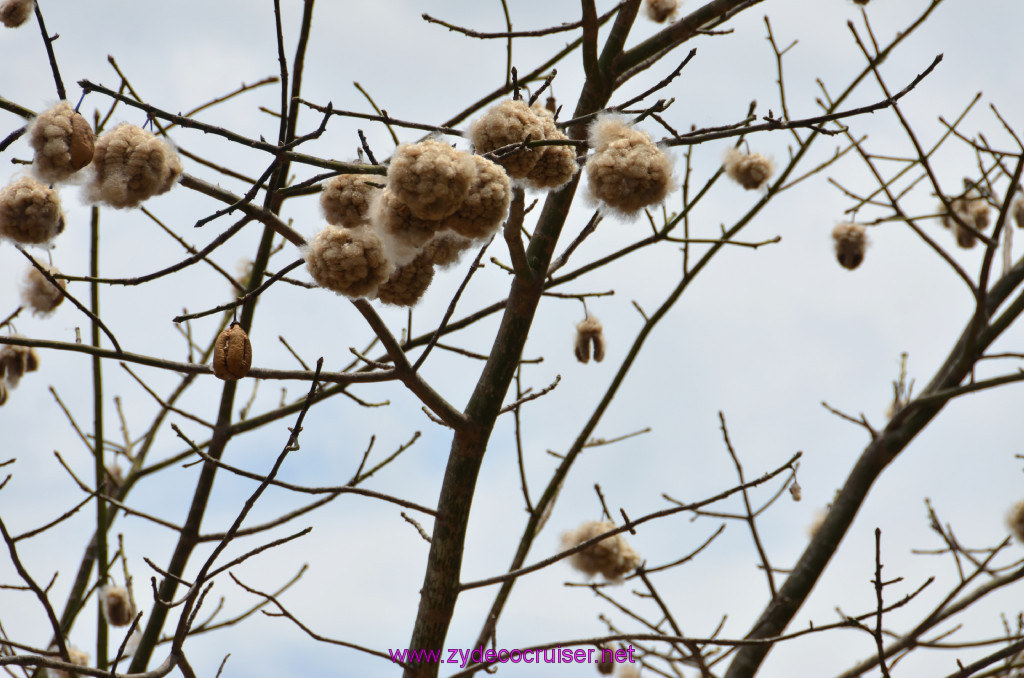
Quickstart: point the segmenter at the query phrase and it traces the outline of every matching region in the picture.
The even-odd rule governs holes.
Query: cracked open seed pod
[[[864,227],[858,224],[850,223],[836,225],[832,233],[837,261],[845,268],[851,270],[856,269],[863,261],[866,247],[868,242]]]
[[[764,187],[774,172],[774,163],[766,156],[760,153],[745,153],[737,148],[731,148],[726,151],[724,158],[723,166],[728,176],[747,190],[755,190]]]
[[[63,181],[89,164],[93,158],[95,143],[93,131],[84,117],[73,109],[67,101],[62,101],[41,114],[30,124],[28,132],[29,142],[35,152],[34,171],[45,182]]]
[[[230,326],[221,332],[216,341],[212,367],[215,375],[222,380],[236,380],[245,377],[248,373],[251,366],[252,356],[251,342],[245,332],[237,322],[233,322]]]
[[[574,348],[575,354],[580,363],[589,363],[591,356],[591,349],[593,346],[593,357],[596,362],[601,362],[605,354],[605,343],[603,335],[603,326],[597,318],[589,315],[577,325],[577,333]]]
[[[5,378],[11,389],[16,387],[25,373],[37,371],[39,364],[39,360],[34,348],[15,345],[6,345],[0,351],[0,378]]]
[[[105,618],[110,625],[118,627],[127,626],[133,620],[134,614],[127,588],[121,586],[109,585],[101,588],[100,592]]]
[[[105,203],[116,208],[135,207],[152,197],[169,191],[177,181],[183,169],[176,152],[166,141],[136,126],[124,123],[103,135],[96,141],[93,163],[94,175],[86,193],[90,201]]]
[[[30,177],[26,176],[13,181],[0,192],[0,237],[5,237],[22,244],[31,244],[35,245],[47,243],[63,231],[65,224],[58,192]]]
[[[0,6],[0,22],[9,28],[13,28],[18,27],[26,23],[33,13],[35,4],[34,0],[5,0]]]

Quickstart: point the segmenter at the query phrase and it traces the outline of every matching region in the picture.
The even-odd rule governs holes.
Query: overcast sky
[[[721,410],[749,478],[775,468],[800,450],[803,502],[780,501],[759,523],[773,565],[791,567],[807,542],[807,527],[840,485],[867,441],[865,431],[826,412],[821,401],[882,426],[903,351],[919,389],[941,364],[971,312],[972,299],[955,274],[902,223],[870,229],[871,246],[860,269],[844,271],[833,258],[830,232],[851,203],[826,177],[864,193],[875,185],[852,157],[779,197],[743,232],[742,241],[782,240],[761,249],[725,248],[653,333],[595,434],[607,439],[649,427],[650,433],[582,454],[527,562],[555,553],[561,532],[601,515],[593,486],[600,483],[610,506],[635,517],[666,506],[662,492],[686,501],[711,496],[736,482],[718,427]],[[956,575],[948,558],[910,553],[941,546],[928,527],[925,497],[970,547],[992,546],[1005,536],[1004,513],[1021,495],[1019,384],[952,402],[883,475],[793,629],[873,609],[873,530],[882,528],[886,578],[905,577],[888,595],[895,599],[938,577],[917,602],[891,615],[892,628],[905,631],[939,602]],[[178,112],[278,72],[271,2],[178,0],[172,6],[98,0],[42,3],[70,99],[77,102],[82,77],[117,89],[111,55],[142,98],[159,107]],[[501,2],[321,1],[316,8],[302,95],[312,102],[368,112],[356,80],[394,117],[439,124],[504,82],[505,43],[474,40],[421,21],[423,12],[483,31],[504,30]],[[268,591],[309,563],[310,569],[282,600],[317,633],[385,651],[409,643],[428,546],[390,504],[348,496],[264,539],[313,525],[313,533],[236,568],[241,580]],[[864,65],[845,22],[862,23],[859,7],[846,0],[767,0],[728,25],[732,33],[693,40],[698,55],[660,97],[676,98],[665,117],[678,130],[738,121],[756,98],[760,115],[779,110],[774,57],[765,38],[765,13],[779,44],[799,41],[786,56],[787,103],[793,118],[818,114],[816,77],[835,96]],[[628,258],[563,288],[567,292],[616,291],[587,305],[604,322],[609,354],[602,364],[579,365],[572,357],[573,326],[583,317],[578,301],[545,297],[523,357],[545,359],[523,369],[523,385],[540,389],[562,376],[555,392],[523,408],[523,441],[531,493],[540,494],[557,462],[546,450],[565,451],[585,424],[642,324],[631,302],[651,311],[680,278],[681,254],[668,245]],[[901,105],[929,147],[979,90],[983,98],[960,128],[1012,150],[988,103],[1013,125],[1024,117],[1024,85],[1009,65],[1024,62],[1018,27],[1024,11],[1017,3],[947,1],[882,67],[890,87],[900,89],[942,52],[944,61]],[[90,361],[84,355],[41,352],[41,371],[26,376],[0,411],[1,458],[18,457],[0,497],[0,515],[17,533],[42,524],[80,500],[81,493],[52,456],[55,449],[87,478],[92,461],[48,389],[52,384],[84,431],[92,428]],[[390,383],[352,389],[361,398],[391,406],[367,410],[340,396],[314,409],[281,477],[299,484],[342,484],[351,477],[372,434],[377,462],[421,431],[415,445],[366,487],[435,505],[451,435],[425,417],[411,395]],[[737,522],[700,558],[655,580],[687,635],[708,636],[727,614],[724,637],[742,637],[768,600],[749,533]],[[192,640],[190,660],[205,676],[229,653],[224,676],[383,675],[395,669],[355,651],[311,642],[288,620],[255,616],[241,626]],[[261,298],[252,335],[255,366],[296,368],[279,334],[304,358],[340,370],[371,338],[364,322],[343,298],[278,284]],[[102,315],[127,350],[184,360],[185,344],[170,318],[230,300],[230,286],[207,266],[196,266],[150,285],[104,289]],[[499,648],[602,635],[602,612],[623,629],[640,630],[584,589],[563,586],[584,579],[563,562],[519,581],[497,630]],[[525,523],[511,418],[503,417],[492,436],[470,522],[463,581],[492,576],[507,568]],[[102,210],[103,275],[122,277],[150,272],[183,258],[183,250],[139,211]],[[786,643],[770,654],[761,676],[835,675],[873,652],[872,637],[854,630]],[[37,29],[0,31],[6,67],[0,71],[0,96],[39,111],[57,100]],[[41,582],[60,572],[51,597],[61,606],[95,520],[86,510],[55,531],[23,545],[22,556]],[[629,541],[651,566],[691,552],[718,528],[718,519],[678,516],[640,529]],[[192,244],[206,244],[231,222],[221,219],[196,232],[191,224],[221,206],[180,186],[145,205]],[[271,85],[197,116],[252,137],[277,138],[277,120],[258,107],[278,108],[280,92]],[[173,468],[135,488],[132,505],[183,523],[199,468]],[[158,406],[114,361],[104,363],[108,438],[122,440],[111,398],[120,396],[131,437],[142,434]],[[167,563],[175,534],[130,517],[114,528],[125,535],[138,600],[148,601],[150,571],[141,558]],[[694,237],[716,237],[760,197],[722,180],[690,218]],[[51,255],[68,274],[88,274],[89,211],[74,187],[62,190],[68,225]],[[359,128],[380,158],[394,147],[383,126],[338,118],[307,152],[340,160],[355,160]],[[462,408],[482,363],[436,350],[423,373],[450,402]],[[43,645],[48,637],[46,619],[28,594],[0,590],[0,622],[13,639]],[[287,419],[232,442],[226,460],[255,471],[267,470],[287,438]],[[268,157],[198,133],[175,129],[172,140],[254,177],[263,172]],[[913,151],[891,111],[848,121],[876,154],[906,155]],[[648,223],[607,219],[573,259],[581,265],[650,233]],[[446,643],[452,649],[473,643],[496,589],[489,588],[462,595]],[[511,0],[509,10],[517,30],[578,20],[578,3]],[[50,318],[19,317],[15,327],[24,336],[71,341],[88,320],[67,303]],[[203,531],[224,530],[254,484],[220,473]],[[413,317],[415,335],[435,325],[466,270],[466,262],[437,278]],[[979,604],[961,642],[1001,633],[999,614],[1017,615],[1021,591]],[[928,3],[875,1],[866,8],[879,41],[887,41]],[[460,303],[459,317],[505,296],[509,278],[488,262]],[[0,245],[0,318],[16,309],[25,259],[7,243]],[[963,143],[935,159],[935,169],[950,194],[978,170],[974,155]],[[532,70],[569,40],[564,34],[516,43],[512,59],[521,73]],[[943,675],[972,653],[918,654],[897,667],[906,675]],[[289,201],[282,216],[309,239],[324,224],[315,197]],[[579,55],[559,63],[553,93],[571,111],[582,80]],[[253,254],[261,232],[254,223],[214,257],[231,272]],[[187,402],[191,410],[212,421],[222,384],[211,376],[201,378]],[[693,186],[715,173],[728,140],[693,150]],[[305,392],[303,383],[261,383],[253,413]],[[497,325],[496,315],[446,341],[485,352]],[[258,523],[301,503],[282,491],[268,491],[249,520]],[[749,137],[750,147],[785,162],[792,137],[782,132]],[[654,84],[686,55],[684,49],[622,91],[614,104]],[[256,602],[225,578],[215,588],[231,614]],[[0,157],[6,184],[31,152],[21,140]],[[70,639],[94,654],[94,616],[82,615]],[[173,373],[133,367],[160,395],[178,383]],[[292,55],[302,6],[284,0],[287,52]],[[241,193],[247,187],[185,159],[186,171]],[[168,428],[152,452],[153,461],[175,455],[184,447]],[[842,141],[822,139],[796,175],[827,159]],[[593,211],[579,199],[562,239],[574,237]],[[922,214],[934,209],[935,197],[921,186],[905,206]],[[657,619],[630,582],[613,594]],[[849,101],[853,107],[884,98],[868,79]],[[1024,331],[1010,330],[993,350],[1021,352]],[[192,438],[205,441],[209,431],[183,417],[170,417]],[[970,272],[981,263],[981,248],[953,253]],[[396,335],[406,327],[405,311],[381,310]],[[196,337],[209,336],[219,321],[215,315],[192,324]],[[17,116],[0,111],[0,137],[23,124]],[[19,583],[9,560],[0,557],[0,584]],[[630,43],[656,32],[656,25],[639,18]],[[81,111],[108,110],[109,100],[91,93]],[[270,264],[275,270],[300,256],[290,244]],[[1014,361],[997,361],[979,377],[1014,371]],[[120,107],[113,120],[142,124],[139,112]],[[954,250],[950,237],[933,220],[929,234]],[[304,110],[299,132],[312,130],[320,118]],[[237,406],[249,398],[254,381],[241,382]],[[545,668],[584,676],[592,666]],[[500,241],[484,257],[509,258]],[[420,138],[414,130],[398,130],[402,142]],[[85,301],[88,289],[79,283],[69,289]],[[295,166],[299,180],[319,170]],[[541,672],[509,666],[509,676]],[[679,210],[678,191],[665,208]]]

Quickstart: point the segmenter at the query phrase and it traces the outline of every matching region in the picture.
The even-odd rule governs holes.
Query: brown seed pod
[[[444,221],[418,218],[413,212],[399,197],[388,188],[378,193],[373,200],[370,211],[372,228],[384,239],[389,248],[389,256],[398,266],[407,263],[418,254],[419,249],[444,228]]]
[[[457,263],[463,252],[471,246],[473,241],[451,231],[442,231],[434,236],[423,248],[423,252],[429,255],[434,265],[444,268]]]
[[[110,625],[117,627],[127,626],[134,619],[134,612],[127,589],[121,586],[108,585],[101,588],[100,592],[105,618]]]
[[[746,154],[737,148],[729,148],[725,155],[723,165],[727,175],[747,190],[761,189],[768,181],[774,172],[774,164],[768,157],[759,153]]]
[[[35,315],[46,315],[53,312],[64,300],[64,295],[59,291],[66,288],[66,280],[57,279],[57,285],[52,284],[36,267],[32,266],[27,271],[22,287],[21,294],[23,302],[33,309]],[[60,273],[56,268],[49,268],[50,275]]]
[[[603,328],[599,320],[592,316],[588,315],[585,319],[578,324],[574,350],[577,359],[582,363],[588,363],[591,357],[591,346],[593,346],[593,357],[596,362],[601,362],[605,354],[605,343],[603,335]]]
[[[1024,501],[1020,501],[1013,506],[1007,515],[1007,525],[1019,542],[1024,543]]]
[[[0,193],[0,237],[6,237],[22,244],[46,244],[64,230],[64,218],[61,208],[59,194],[54,190],[30,177],[24,176],[6,186]]]
[[[858,224],[844,223],[836,226],[832,233],[837,261],[845,268],[852,270],[857,268],[863,260],[866,247],[868,243],[864,227]]]
[[[614,655],[614,649],[608,646],[598,646],[599,659],[597,666],[598,673],[602,675],[610,675],[614,673],[615,666]]]
[[[672,185],[672,166],[668,157],[654,144],[646,133],[630,128],[621,118],[611,115],[605,115],[597,118],[588,131],[593,151],[586,164],[590,196],[624,217],[632,217],[644,208],[664,201]]]
[[[383,178],[375,175],[353,174],[344,174],[332,178],[325,182],[320,198],[320,203],[328,223],[333,225],[353,228],[368,223],[370,206],[374,196],[380,189],[373,185],[374,182],[383,182]]]
[[[331,226],[327,226],[314,238],[306,255],[307,268],[316,283],[320,286],[350,297],[373,296],[380,284],[387,280],[394,266],[387,256],[381,238],[368,227],[353,229]]]
[[[176,152],[167,142],[136,126],[124,123],[100,137],[96,142],[93,163],[94,175],[87,189],[88,199],[93,202],[102,202],[117,208],[135,207],[152,197],[169,191],[177,181],[183,170]]]
[[[1013,218],[1018,228],[1024,228],[1024,195],[1018,195],[1012,206],[1012,212]]]
[[[606,538],[569,557],[570,565],[589,576],[593,576],[599,573],[610,581],[617,581],[625,574],[640,566],[641,560],[620,533]],[[569,549],[616,528],[610,521],[589,521],[562,535],[562,549]]]
[[[476,152],[482,154],[530,139],[534,141],[544,139],[544,129],[542,121],[524,100],[505,100],[487,110],[485,114],[470,126],[470,137]],[[515,151],[496,160],[512,178],[525,178],[539,159],[540,155],[537,150],[528,148]]]
[[[455,149],[442,141],[427,140],[416,144],[403,144],[396,149],[388,169],[387,180],[388,188],[401,203],[405,204],[415,217],[426,220],[437,220],[445,218],[457,210],[465,198],[474,176],[475,169],[469,154]]]
[[[645,0],[644,5],[644,9],[647,16],[653,21],[657,23],[663,23],[668,20],[674,18],[677,13],[680,4],[679,0]]]
[[[35,152],[34,171],[37,176],[49,183],[63,181],[92,161],[94,150],[94,133],[85,118],[74,110],[67,101],[61,101],[55,106],[40,114],[30,125],[28,131],[29,143]]]
[[[429,253],[423,252],[409,263],[395,269],[386,282],[380,285],[377,292],[378,298],[384,303],[397,306],[408,307],[414,306],[423,296],[433,279],[434,273],[432,258]]]
[[[501,166],[478,155],[473,155],[474,179],[463,203],[454,213],[442,221],[442,226],[466,238],[479,239],[488,237],[500,227],[507,215],[511,197],[511,185],[508,177]]]
[[[0,22],[9,28],[16,28],[26,23],[31,16],[34,10],[34,0],[5,0],[0,6]]]
[[[14,345],[6,345],[0,351],[0,377],[5,377],[10,388],[15,388],[24,374],[28,372],[34,372],[39,368],[39,362],[38,355],[33,348]]]
[[[989,227],[991,210],[987,201],[972,190],[972,195],[958,197],[950,201],[951,211],[944,214],[942,222],[945,227],[952,229],[958,245],[964,249],[971,249],[976,245],[977,239],[975,233],[961,225],[956,217],[979,232],[983,232]]]
[[[539,149],[540,155],[537,162],[527,175],[526,180],[531,187],[538,189],[550,189],[557,188],[567,183],[579,169],[576,160],[576,147],[571,145],[559,145],[555,146],[545,146]],[[569,138],[558,129],[555,123],[553,114],[538,104],[532,108],[543,124],[544,140],[556,140],[565,141]]]
[[[233,322],[230,326],[221,332],[216,341],[212,366],[215,375],[222,380],[236,380],[245,377],[248,373],[251,366],[252,356],[251,342],[245,332],[237,322]]]

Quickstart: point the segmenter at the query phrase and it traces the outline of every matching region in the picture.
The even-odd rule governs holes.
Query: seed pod
[[[100,592],[105,618],[110,625],[118,627],[126,626],[132,621],[134,614],[127,588],[120,586],[107,585],[101,588]]]
[[[1007,524],[1014,535],[1021,543],[1024,543],[1024,501],[1020,501],[1015,504],[1007,515]]]
[[[543,123],[524,100],[505,100],[487,110],[483,117],[472,124],[470,128],[470,137],[477,153],[484,154],[500,148],[530,140],[536,141],[544,138]],[[497,158],[496,162],[504,168],[511,178],[525,178],[541,156],[536,149],[525,148]]]
[[[42,244],[47,243],[63,231],[65,225],[59,195],[56,191],[30,177],[25,176],[7,185],[0,193],[0,236],[8,238],[22,244]]]
[[[32,348],[14,345],[6,345],[0,352],[0,376],[5,377],[10,388],[16,388],[24,373],[37,371],[39,364],[38,356]]]
[[[845,268],[852,270],[858,267],[863,260],[867,242],[864,227],[858,224],[848,223],[837,225],[832,232],[837,260]]]
[[[167,142],[136,126],[124,123],[100,137],[96,142],[93,164],[94,175],[86,191],[88,199],[93,202],[102,202],[117,208],[135,207],[152,197],[169,191],[177,181],[183,170],[181,163],[175,151]]]
[[[774,164],[768,157],[759,153],[746,154],[736,148],[730,148],[725,154],[723,166],[728,176],[741,185],[744,189],[753,190],[762,188],[768,181],[774,172]]]
[[[588,316],[576,326],[577,334],[574,349],[577,359],[582,363],[588,363],[591,356],[591,345],[593,345],[593,357],[596,362],[601,362],[605,354],[605,344],[603,334],[603,328],[599,320],[592,316]]]
[[[26,23],[32,14],[34,9],[34,0],[5,0],[0,6],[0,22],[9,28],[16,28]]]
[[[60,290],[66,289],[66,281],[58,279],[56,285],[52,284],[36,267],[32,266],[27,271],[21,292],[22,299],[25,304],[31,307],[35,315],[46,315],[53,312],[63,301],[64,297]],[[51,275],[60,273],[55,267],[48,270]]]
[[[7,390],[6,385],[4,381],[0,380],[0,406],[2,406],[6,403],[8,394]]]
[[[675,17],[680,4],[679,0],[645,0],[644,5],[644,9],[647,16],[653,21],[657,23],[663,23],[668,20]]]
[[[343,174],[332,178],[325,182],[320,198],[320,203],[328,224],[352,228],[368,223],[370,204],[374,196],[379,190],[372,182],[382,182],[384,178],[373,175],[353,174]]]
[[[457,210],[466,197],[475,173],[475,168],[469,154],[455,149],[442,141],[427,140],[416,144],[403,144],[396,149],[388,170],[388,189],[401,203],[405,204],[415,217],[426,220],[438,220],[448,216]]]
[[[663,202],[672,185],[672,166],[669,159],[645,132],[630,128],[619,116],[605,115],[598,117],[588,130],[590,145],[593,151],[586,164],[590,196],[626,218],[637,215],[643,208]]]
[[[395,269],[387,280],[378,287],[377,294],[379,300],[387,304],[405,307],[412,307],[417,303],[426,291],[433,279],[434,273],[432,258],[428,252],[424,252],[408,263]]]
[[[236,380],[245,377],[249,371],[252,359],[252,350],[248,336],[237,322],[233,322],[230,326],[221,332],[216,341],[212,366],[215,375],[222,380]]]
[[[50,183],[64,180],[87,165],[92,161],[94,150],[94,133],[85,118],[74,110],[67,101],[62,101],[41,114],[30,124],[28,131],[29,142],[35,152],[34,171],[42,180]]]
[[[314,281],[320,286],[350,297],[373,296],[379,285],[387,280],[394,267],[385,251],[381,238],[367,226],[349,230],[342,227],[328,226],[317,234],[306,253],[307,268]]]
[[[589,576],[593,576],[599,573],[610,581],[617,581],[625,574],[635,569],[640,565],[641,559],[620,534],[606,538],[569,557],[570,565]],[[591,521],[580,525],[577,529],[562,534],[562,549],[569,549],[616,528],[610,521]]]
[[[458,210],[442,221],[443,227],[467,238],[480,239],[488,237],[498,229],[506,218],[511,198],[511,185],[508,177],[501,166],[478,155],[473,155],[474,177],[465,199]]]
[[[540,156],[536,164],[528,174],[526,178],[529,185],[537,189],[550,189],[557,188],[567,183],[575,174],[578,169],[578,165],[576,161],[576,147],[569,145],[558,145],[539,148]],[[552,113],[538,104],[532,108],[543,124],[544,140],[554,140],[565,141],[569,138],[557,128]]]

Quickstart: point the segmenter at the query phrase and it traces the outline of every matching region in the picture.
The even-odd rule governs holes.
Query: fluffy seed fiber
[[[58,193],[54,190],[30,177],[22,177],[0,191],[0,237],[5,237],[23,244],[44,244],[63,231],[64,221]]]
[[[63,181],[92,161],[95,146],[93,132],[85,118],[74,110],[66,101],[61,101],[55,106],[40,114],[30,125],[28,132],[29,143],[35,152],[34,171],[39,178],[48,183]]]
[[[50,282],[39,270],[32,266],[27,270],[21,292],[21,296],[24,303],[31,308],[36,315],[45,315],[51,313],[63,302],[64,296],[60,290],[66,288],[66,281],[58,279],[56,285]],[[51,275],[58,274],[59,270],[50,267],[49,271]]]
[[[433,237],[424,247],[423,252],[429,256],[433,264],[442,268],[457,263],[462,253],[472,245],[472,241],[451,231],[442,231]]]
[[[832,233],[837,261],[845,268],[851,270],[855,269],[862,263],[868,241],[866,236],[865,229],[862,225],[850,223],[836,225]]]
[[[633,216],[643,208],[662,202],[668,194],[672,180],[672,166],[667,156],[654,144],[646,133],[630,128],[615,116],[601,116],[592,126],[590,132],[591,147],[594,151],[587,162],[586,168],[591,196],[624,216]]]
[[[502,167],[478,155],[473,155],[474,178],[464,201],[456,211],[443,221],[443,227],[467,238],[474,239],[485,238],[498,229],[506,218],[511,198],[511,183]]]
[[[601,362],[605,354],[605,343],[603,335],[603,328],[599,320],[589,315],[576,326],[577,333],[574,348],[576,358],[582,363],[588,363],[591,357],[591,347],[593,347],[593,357],[596,362]]]
[[[662,23],[676,16],[680,4],[679,0],[645,0],[644,5],[646,16],[657,23]]]
[[[126,626],[132,621],[134,614],[127,589],[121,586],[103,586],[100,593],[106,620],[110,625],[118,627]]]
[[[474,166],[468,154],[454,149],[446,143],[433,140],[429,140],[416,144],[405,144],[398,147],[388,168],[388,189],[420,219],[438,220],[448,216],[457,210],[465,198],[474,176]]]
[[[68,650],[70,660],[72,664],[85,667],[89,665],[89,654],[75,647],[69,647]],[[51,669],[47,669],[48,673],[54,678],[77,678],[81,675],[77,673],[69,673],[61,670]]]
[[[16,28],[26,23],[31,16],[34,10],[34,0],[5,0],[0,6],[0,22],[9,28]]]
[[[378,298],[384,303],[397,306],[410,307],[416,304],[420,300],[434,278],[434,269],[431,255],[425,251],[408,263],[395,269],[386,282],[380,285],[377,292]]]
[[[768,181],[774,172],[774,165],[769,158],[759,153],[746,154],[736,148],[729,148],[725,155],[723,165],[728,176],[747,190],[754,190],[762,188]]]
[[[117,208],[135,207],[152,197],[169,191],[181,175],[183,168],[174,149],[163,140],[136,126],[124,123],[97,139],[93,160],[94,176],[87,190],[88,198],[93,202],[102,202]]]
[[[532,187],[538,189],[554,189],[566,184],[575,174],[578,169],[575,146],[565,145],[545,146],[539,149],[534,149],[540,151],[538,160],[526,177],[527,183]],[[567,136],[556,127],[553,114],[545,108],[537,104],[532,108],[543,124],[543,140],[568,140]]]
[[[470,138],[477,153],[487,153],[506,146],[523,142],[529,137],[530,141],[544,139],[544,126],[542,121],[524,100],[506,100],[492,107],[470,127]],[[538,162],[541,154],[532,149],[521,149],[496,160],[512,178],[524,179]]]
[[[347,174],[334,177],[325,183],[320,198],[320,203],[329,224],[351,228],[366,224],[369,220],[370,205],[374,196],[380,190],[370,183],[382,179],[374,175]]]
[[[640,565],[641,559],[621,535],[618,534],[600,541],[593,545],[569,557],[570,564],[578,570],[589,576],[594,576],[599,573],[612,582],[618,580],[625,574],[634,570]],[[562,535],[562,549],[568,549],[616,528],[613,523],[606,521],[589,521],[579,527]]]
[[[350,297],[371,296],[376,292],[379,285],[387,280],[394,267],[385,255],[383,244],[377,234],[367,228],[349,229],[328,225],[315,237],[306,256],[307,267],[315,282],[320,286]]]

